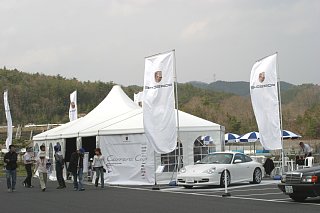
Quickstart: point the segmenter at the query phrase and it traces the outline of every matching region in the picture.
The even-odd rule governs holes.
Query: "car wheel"
[[[253,182],[251,183],[257,184],[261,183],[262,179],[262,172],[260,168],[256,168],[254,171],[253,176]]]
[[[288,196],[293,200],[297,202],[302,202],[308,197],[305,196],[291,195]]]
[[[225,171],[223,171],[221,175],[220,181],[220,185],[221,187],[225,187]],[[227,180],[227,186],[229,186],[231,182],[231,177],[229,171],[227,171],[227,178],[226,176]]]
[[[187,189],[192,189],[193,187],[194,186],[184,185],[186,186],[182,186]]]

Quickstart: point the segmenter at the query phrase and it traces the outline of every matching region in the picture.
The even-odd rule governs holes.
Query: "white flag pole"
[[[277,57],[276,58],[276,63],[278,79],[277,85],[278,87],[278,95],[279,107],[280,123],[281,139],[281,143],[282,147],[281,151],[282,161],[282,168],[281,166],[282,173],[283,175],[284,170],[285,160],[284,151],[283,134],[283,128],[282,111],[281,99],[280,82],[279,68],[278,57],[278,52],[276,52]]]
[[[180,130],[179,114],[179,110],[178,93],[178,89],[177,91],[178,84],[176,68],[176,61],[175,50],[173,50],[174,56],[174,68],[175,90],[175,99],[177,118],[177,132],[178,156],[178,165],[176,170],[177,174],[180,169],[181,164],[181,160],[180,141],[180,133],[179,128]]]

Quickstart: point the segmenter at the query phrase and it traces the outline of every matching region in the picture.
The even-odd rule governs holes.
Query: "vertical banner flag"
[[[253,66],[251,71],[250,82],[250,91],[252,104],[257,123],[259,129],[260,137],[260,141],[263,146],[265,150],[271,150],[282,149],[281,136],[278,95],[276,62],[277,58],[277,54],[274,54],[256,62]]]
[[[142,104],[141,104],[143,100],[143,92],[140,92],[136,93],[138,94],[134,93],[134,101],[137,105],[142,106]]]
[[[145,58],[145,72],[144,79],[143,102],[143,116],[145,135],[157,153],[169,153],[175,149],[177,140],[176,119],[174,107],[174,51],[169,52]]]
[[[77,118],[77,91],[74,91],[74,92],[70,94],[70,101],[69,116],[70,121],[76,120]]]
[[[8,91],[6,91],[8,90],[4,91],[4,103],[5,113],[7,121],[7,132],[6,147],[8,151],[9,149],[9,147],[12,143],[12,120],[10,110],[8,99]]]

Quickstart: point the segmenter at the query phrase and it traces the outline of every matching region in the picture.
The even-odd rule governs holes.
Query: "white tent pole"
[[[155,167],[154,171],[155,179],[155,183],[152,189],[155,190],[159,190],[159,187],[157,183],[157,176],[156,169],[157,171],[156,164],[156,153],[154,150],[154,169]]]
[[[279,68],[278,57],[278,53],[276,52],[277,55],[276,60],[276,65],[278,78],[277,82],[278,90],[278,95],[279,107],[280,123],[281,139],[281,143],[282,147],[281,151],[282,161],[282,166],[281,168],[283,173],[284,171],[285,159],[284,152],[283,134],[283,128],[282,113],[281,96],[280,85]]]

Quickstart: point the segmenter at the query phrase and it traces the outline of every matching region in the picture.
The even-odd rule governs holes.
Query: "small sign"
[[[292,194],[293,192],[293,187],[291,186],[285,186],[285,192],[288,194]]]

